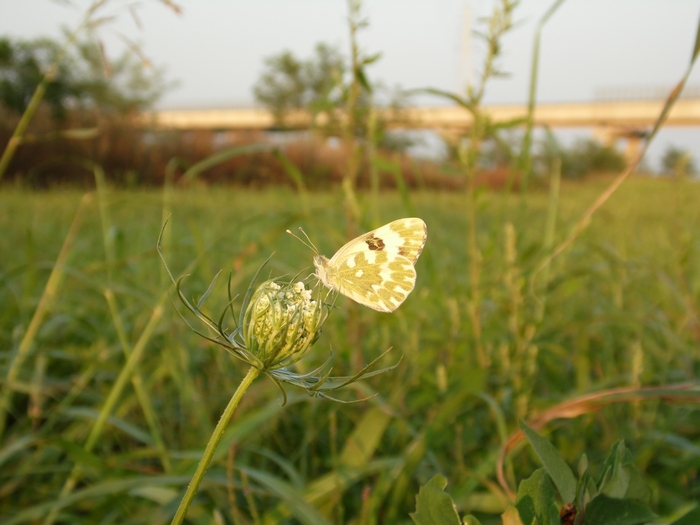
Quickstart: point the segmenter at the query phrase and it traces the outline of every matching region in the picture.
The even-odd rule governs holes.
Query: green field
[[[552,248],[546,233],[552,201],[546,191],[522,196],[485,192],[477,196],[476,238],[482,259],[476,266],[468,246],[466,199],[462,193],[382,193],[378,208],[367,195],[360,195],[362,232],[403,216],[420,216],[428,225],[428,242],[417,264],[418,281],[414,292],[394,314],[381,314],[339,297],[317,343],[298,368],[309,371],[332,355],[334,375],[350,375],[392,346],[379,365],[399,367],[336,393],[345,401],[378,394],[358,404],[342,404],[289,387],[287,405],[274,382],[261,376],[243,398],[189,514],[192,523],[408,523],[419,487],[437,473],[443,474],[461,514],[474,513],[485,523],[499,523],[508,498],[495,479],[498,453],[521,419],[529,420],[564,401],[625,386],[629,392],[554,418],[542,429],[573,467],[585,451],[591,465],[600,465],[615,441],[623,438],[652,489],[652,508],[663,517],[700,498],[700,420],[696,386],[682,398],[637,389],[694,382],[700,366],[700,184],[682,180],[630,179],[594,216],[590,226],[550,265],[533,277],[533,271]],[[245,365],[192,332],[174,310],[183,312],[155,248],[164,217],[171,216],[163,240],[164,254],[174,275],[191,274],[182,287],[188,297],[200,297],[220,269],[223,276],[206,304],[215,317],[227,304],[226,279],[231,272],[233,289],[243,296],[256,270],[272,254],[263,277],[312,273],[312,252],[284,231],[301,225],[321,252],[329,256],[347,240],[342,196],[339,192],[301,195],[291,191],[193,187],[172,192],[106,190],[85,194],[75,189],[39,193],[5,187],[0,194],[0,363],[5,413],[0,441],[0,523],[37,523],[58,508],[57,523],[169,523],[219,416],[246,371]],[[555,211],[554,245],[561,241],[604,188],[607,182],[564,183]],[[518,446],[508,457],[505,473],[512,490],[540,464],[528,447]],[[472,277],[475,268],[480,274],[476,291]]]

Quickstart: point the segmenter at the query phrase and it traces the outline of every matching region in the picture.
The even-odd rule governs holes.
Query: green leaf
[[[17,525],[45,518],[54,508],[63,509],[84,502],[95,501],[101,498],[114,497],[118,500],[124,491],[132,491],[141,487],[147,487],[159,485],[166,485],[185,486],[190,480],[188,476],[145,476],[141,477],[115,480],[104,478],[102,482],[98,482],[83,489],[77,490],[70,494],[56,497],[54,496],[44,501],[39,501],[15,514],[11,517],[1,516],[3,525]]]
[[[580,478],[584,476],[585,472],[586,474],[588,470],[588,460],[586,454],[584,453],[581,457],[579,461],[578,468],[578,474]]]
[[[621,440],[613,444],[611,451],[604,464],[602,477],[598,484],[599,492],[613,498],[624,498],[637,500],[641,502],[648,503],[651,497],[651,491],[642,475],[635,465],[631,452],[623,445],[625,441]]]
[[[376,407],[367,411],[362,417],[355,427],[352,433],[347,439],[339,458],[339,465],[346,467],[361,467],[367,464],[375,453],[383,435],[392,417],[381,409]]]
[[[519,117],[513,119],[490,123],[487,131],[487,135],[490,136],[495,135],[497,131],[504,129],[509,129],[519,127],[527,122],[527,117]]]
[[[129,491],[129,494],[133,496],[139,496],[157,503],[162,506],[166,505],[177,498],[180,492],[170,487],[154,486],[145,486],[143,487],[139,487]]]
[[[359,82],[363,87],[366,92],[372,93],[372,87],[370,84],[362,67],[358,67],[356,70],[356,77]]]
[[[289,513],[302,523],[318,525],[330,525],[330,523],[308,499],[303,490],[293,486],[285,480],[279,477],[261,470],[250,468],[241,468],[249,477],[265,487],[265,489],[281,499]],[[271,523],[272,521],[267,514],[263,520],[263,523]],[[275,518],[274,522],[278,523],[283,520]],[[288,515],[285,511],[285,516]]]
[[[105,466],[102,458],[86,450],[81,446],[67,440],[58,437],[50,440],[51,443],[61,448],[71,459],[74,463],[94,473],[99,473],[104,472]]]
[[[318,511],[323,511],[331,503],[337,501],[337,496],[345,491],[354,484],[366,478],[395,469],[402,460],[392,458],[374,460],[364,464],[361,468],[342,466],[315,479],[307,482],[302,495],[303,500]],[[282,523],[292,515],[292,506],[295,502],[288,502],[283,495],[281,503],[266,513],[261,522],[262,524],[267,525]],[[253,479],[266,486],[270,481],[271,474],[246,467],[239,467]],[[271,485],[267,489],[277,492],[277,487]],[[272,482],[276,483],[277,477],[273,476]]]
[[[183,174],[182,179],[187,181],[192,180],[205,171],[221,164],[237,156],[251,154],[272,149],[273,146],[261,143],[237,146],[225,149],[210,156],[192,166]]]
[[[456,103],[471,112],[473,112],[473,107],[468,100],[450,92],[438,89],[432,88],[424,88],[420,89],[410,90],[408,92],[409,94],[418,93],[426,93],[442,97],[452,101]]]
[[[421,433],[410,443],[405,448],[403,454],[404,462],[399,472],[393,476],[390,498],[386,507],[386,518],[387,522],[398,521],[397,517],[404,514],[404,502],[408,493],[412,492],[411,483],[414,478],[415,472],[425,455],[427,448],[427,441],[424,433]]]
[[[146,431],[132,424],[121,418],[114,416],[110,416],[107,421],[112,425],[131,437],[136,440],[148,445],[153,445],[153,440],[150,434]],[[63,413],[69,417],[79,419],[81,418],[99,420],[99,411],[88,407],[72,407],[64,410]]]
[[[470,514],[470,515],[465,516],[462,521],[463,525],[481,525],[481,523],[477,518]]]
[[[273,155],[282,165],[285,171],[294,182],[298,189],[305,189],[304,179],[303,174],[299,168],[285,155],[283,151],[277,149],[273,151]]]
[[[448,482],[445,477],[439,474],[429,480],[420,490],[416,498],[416,512],[409,515],[416,525],[459,525],[460,521],[459,517],[451,497],[443,491]]]
[[[571,469],[552,444],[521,421],[520,427],[538,456],[558,490],[564,502],[573,502],[576,494],[577,481]]]
[[[528,525],[534,523],[541,525],[559,525],[559,515],[556,504],[554,491],[552,485],[551,479],[545,469],[540,468],[533,473],[531,477],[521,482],[519,486],[515,506],[518,511],[523,524]]]
[[[693,509],[677,520],[671,523],[670,525],[697,525],[700,521],[700,504]]]
[[[4,464],[9,459],[19,453],[26,454],[26,450],[35,444],[37,438],[33,435],[26,435],[20,438],[9,438],[0,450],[0,466]]]
[[[381,58],[382,54],[383,53],[379,52],[367,57],[362,60],[362,64],[366,66],[371,64],[377,61]]]
[[[511,506],[506,509],[501,516],[502,522],[503,525],[523,525],[523,523],[516,507]]]
[[[586,525],[640,525],[654,519],[655,515],[648,507],[647,505],[634,500],[613,498],[601,494],[590,501],[585,510],[585,521]]]

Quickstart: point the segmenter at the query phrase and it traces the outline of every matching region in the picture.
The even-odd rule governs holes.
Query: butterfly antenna
[[[307,247],[313,251],[317,255],[319,255],[319,251],[310,239],[302,227],[299,227],[299,231],[303,234],[306,239],[306,241],[297,235],[292,232],[287,228],[286,232],[294,237]]]

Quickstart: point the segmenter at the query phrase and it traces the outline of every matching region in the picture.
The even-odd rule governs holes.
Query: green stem
[[[251,366],[230,400],[210,438],[203,455],[183,497],[183,498],[170,525],[177,525],[182,523],[201,483],[205,473],[211,461],[218,444],[223,436],[224,431],[229,422],[243,395],[252,383],[260,373],[260,370]]]
[[[534,114],[538,75],[540,46],[541,34],[546,23],[563,2],[565,0],[555,0],[543,17],[538,21],[533,47],[533,55],[530,73],[530,83],[528,97],[528,107],[527,118],[521,153],[519,162],[522,180],[521,189],[524,196],[527,192],[532,169],[532,131],[534,124]]]
[[[0,180],[7,169],[18,147],[21,143],[24,134],[43,98],[49,83],[53,80],[52,76],[47,74],[38,85],[28,105],[21,118],[0,159]]]

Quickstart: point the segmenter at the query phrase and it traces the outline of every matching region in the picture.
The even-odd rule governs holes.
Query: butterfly
[[[318,253],[314,258],[315,274],[319,281],[331,290],[336,291],[363,305],[381,312],[393,312],[401,305],[414,288],[416,279],[415,263],[423,250],[427,237],[427,226],[421,218],[404,218],[396,220],[351,240],[342,247],[329,259]]]

